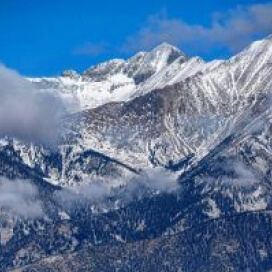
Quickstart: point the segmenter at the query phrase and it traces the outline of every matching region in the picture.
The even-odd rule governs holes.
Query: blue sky
[[[126,58],[141,50],[147,50],[164,41],[174,44],[190,55],[198,55],[208,60],[215,58],[225,58],[238,51],[253,40],[262,37],[272,32],[272,1],[236,0],[207,0],[203,1],[195,0],[156,0],[152,1],[132,0],[100,0],[64,0],[0,0],[0,62],[26,76],[46,76],[60,74],[64,69],[71,68],[82,71],[94,64],[112,58]]]

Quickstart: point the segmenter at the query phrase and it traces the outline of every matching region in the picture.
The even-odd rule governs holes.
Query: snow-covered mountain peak
[[[166,52],[175,52],[181,55],[185,55],[180,49],[175,46],[172,45],[166,42],[164,42],[160,44],[153,49],[152,50],[151,52],[163,52],[161,53]]]
[[[135,55],[135,56],[128,60],[128,65],[130,73],[129,74],[134,80],[136,85],[142,85],[145,81],[153,76],[168,66],[172,63],[179,58],[183,62],[187,61],[188,57],[177,48],[173,46],[166,43],[162,43],[149,52],[141,52]]]
[[[134,79],[136,85],[141,83],[173,62],[178,58],[181,58],[184,62],[189,58],[177,48],[167,43],[163,43],[158,46],[149,52],[140,52],[133,56],[127,60],[119,59],[110,60],[94,66],[92,66],[84,72],[84,77],[91,81],[97,81],[106,80],[107,78],[120,73]]]
[[[156,71],[157,72],[164,68],[166,66],[170,64],[178,58],[180,58],[180,57],[185,61],[189,58],[177,48],[167,43],[163,43],[153,49],[146,57],[146,61],[145,62],[152,66]]]
[[[270,35],[265,38],[261,40],[258,40],[254,42],[247,47],[241,52],[237,55],[231,58],[230,61],[234,62],[238,59],[244,58],[249,60],[250,59],[255,58],[261,55],[266,59],[272,57],[272,35]]]
[[[189,58],[177,48],[166,43],[162,43],[149,52],[139,52],[127,60],[121,59],[115,59],[92,66],[84,72],[82,76],[72,70],[64,71],[61,77],[50,78],[30,79],[38,88],[45,89],[55,89],[68,103],[68,107],[73,100],[78,104],[78,108],[68,109],[71,112],[95,108],[110,102],[122,102],[127,101],[145,94],[155,89],[163,88],[185,80],[196,75],[204,73],[206,76],[195,81],[206,79],[214,81],[221,79],[220,85],[224,86],[235,96],[238,90],[246,90],[244,80],[246,74],[249,78],[250,82],[254,77],[258,76],[257,71],[267,71],[263,68],[263,64],[272,62],[272,37],[269,36],[261,41],[256,41],[239,54],[226,61],[213,61],[206,64],[200,57],[195,57]],[[228,70],[231,76],[231,80],[225,76]],[[213,91],[208,89],[209,93],[214,96]],[[230,82],[233,82],[233,86],[229,87]],[[203,85],[211,83],[207,82]]]
[[[75,79],[75,80],[80,78],[81,77],[79,73],[74,70],[70,69],[63,71],[61,75],[63,77],[69,78],[71,79]]]
[[[144,84],[150,79],[150,82],[157,82],[152,80],[158,73],[163,73],[168,67],[171,71],[170,65],[176,62],[180,63],[175,67],[177,68],[188,60],[188,57],[177,48],[166,43],[163,43],[149,52],[139,52],[127,60],[121,59],[114,59],[92,66],[81,75],[73,70],[67,70],[63,72],[61,76],[49,78],[38,78],[28,79],[41,89],[52,89],[58,91],[65,101],[69,101],[67,105],[71,105],[71,101],[76,101],[78,107],[74,107],[75,102],[72,109],[68,108],[70,112],[85,110],[85,109],[98,107],[104,104],[111,102],[126,101],[137,95],[140,89],[151,90],[154,86],[150,84],[143,88]],[[162,81],[163,85],[164,86],[166,82]]]

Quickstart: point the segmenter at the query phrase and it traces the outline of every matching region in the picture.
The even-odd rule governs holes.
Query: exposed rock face
[[[80,76],[71,71],[66,72],[59,78],[30,79],[42,89],[53,89],[64,97],[76,97],[83,102],[86,93],[93,103],[87,100],[65,119],[67,133],[58,149],[53,152],[45,147],[22,142],[14,139],[2,140],[0,154],[0,170],[2,175],[12,178],[27,178],[37,186],[45,214],[45,219],[25,220],[16,217],[10,218],[5,212],[0,215],[2,242],[0,249],[0,270],[4,272],[8,268],[19,268],[15,271],[220,271],[268,271],[272,268],[270,235],[271,229],[272,143],[271,139],[272,117],[272,37],[254,43],[230,60],[205,63],[199,58],[188,58],[175,47],[164,44],[147,53],[140,53],[128,60],[114,60],[92,67]],[[106,196],[103,201],[79,197],[63,189],[91,183],[98,179],[115,193]],[[149,186],[141,173],[154,168],[162,168],[178,176],[178,183],[174,190]]]

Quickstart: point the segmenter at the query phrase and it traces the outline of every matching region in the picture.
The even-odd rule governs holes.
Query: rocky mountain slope
[[[205,64],[197,58],[192,58],[185,61],[184,55],[168,45],[163,44],[151,52],[148,59],[156,59],[155,63],[166,63],[155,58],[156,52],[160,52],[159,56],[167,56],[172,60],[170,51],[181,56],[163,68],[157,67],[159,71],[140,84],[124,101],[107,103],[98,107],[84,110],[74,114],[67,121],[70,133],[68,147],[66,142],[60,149],[57,155],[61,161],[56,165],[44,162],[44,152],[40,152],[36,147],[32,148],[32,155],[29,154],[29,148],[23,149],[17,145],[26,163],[33,166],[37,164],[53,182],[57,182],[61,179],[73,184],[75,180],[83,180],[92,172],[96,175],[86,164],[92,164],[94,160],[87,162],[86,154],[93,154],[96,159],[98,154],[105,156],[111,161],[115,159],[129,167],[119,167],[115,176],[130,175],[129,169],[137,170],[155,166],[171,167],[186,159],[194,164],[228,136],[234,125],[243,115],[245,110],[253,105],[262,96],[270,92],[271,87],[271,37],[261,41],[255,42],[238,55],[226,61],[215,61]],[[121,73],[123,75],[128,72],[122,68],[112,67],[110,61],[106,77]],[[93,76],[92,83],[97,80],[104,85],[105,76],[100,78]],[[107,63],[97,66],[103,70]],[[86,163],[79,165],[82,156]],[[147,64],[137,70],[146,70]],[[78,91],[78,95],[84,95],[85,91]],[[56,91],[62,93],[63,89],[58,87]],[[43,80],[37,79],[43,88]],[[87,71],[98,70],[95,66]],[[89,94],[98,96],[90,89]],[[140,60],[138,66],[145,61]],[[99,162],[99,170],[103,168]],[[165,50],[165,54],[160,53]]]
[[[40,200],[44,214],[43,218],[26,219],[16,215],[10,216],[4,209],[0,218],[1,227],[0,270],[23,271],[234,271],[268,271],[272,269],[270,232],[271,228],[272,143],[271,138],[272,110],[271,90],[272,84],[272,36],[254,43],[231,59],[206,63],[198,58],[188,58],[175,47],[164,44],[147,53],[140,53],[128,60],[114,60],[92,67],[80,75],[72,71],[67,71],[59,78],[30,79],[39,89],[51,89],[62,96],[70,113],[64,120],[65,133],[59,147],[53,150],[43,145],[24,142],[18,139],[1,139],[0,170],[2,175],[11,179],[27,179],[38,189],[34,197]],[[69,190],[73,188],[84,188],[78,191]]]

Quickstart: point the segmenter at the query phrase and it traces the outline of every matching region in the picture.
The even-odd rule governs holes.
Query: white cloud
[[[222,177],[222,183],[223,185],[239,187],[250,187],[256,185],[260,183],[259,177],[254,173],[253,173],[252,169],[241,161],[235,161],[228,165],[224,165],[222,168],[226,171],[230,172],[234,174],[233,177],[223,176]]]
[[[139,175],[137,175],[127,178],[125,182],[121,183],[125,185],[119,188],[115,186],[113,187],[110,185],[116,183],[103,178],[93,180],[87,184],[82,185],[74,188],[64,189],[55,193],[56,200],[66,207],[74,207],[74,203],[83,200],[94,203],[102,204],[105,199],[110,198],[117,200],[122,204],[126,204],[133,200],[141,198],[146,192],[151,191],[171,193],[178,187],[177,174],[163,169],[155,168],[157,169],[149,169],[144,171]],[[107,208],[112,208],[113,206],[109,201],[110,207]]]
[[[60,119],[64,109],[63,105],[60,99],[49,92],[44,92],[39,91],[32,86],[31,83],[20,76],[14,71],[0,65],[0,135],[4,136],[8,135],[33,141],[40,141],[48,143],[52,143],[56,141],[59,135]]]
[[[156,169],[151,169],[143,171],[140,175],[135,177],[130,181],[128,183],[129,185],[135,183],[139,186],[144,186],[152,190],[156,190],[170,193],[176,189],[178,185],[177,178],[178,178],[177,174],[160,168],[154,168]]]
[[[11,180],[1,177],[0,180],[0,208],[3,209],[10,214],[30,219],[36,218],[40,218],[44,215],[41,203],[38,199],[38,191],[36,187],[27,180]]]
[[[144,49],[149,49],[164,41],[183,47],[191,48],[197,55],[218,48],[225,48],[230,51],[235,52],[241,49],[253,40],[260,37],[270,34],[272,31],[272,3],[266,4],[258,4],[247,6],[239,6],[232,10],[227,11],[224,13],[214,13],[211,19],[210,26],[204,26],[199,24],[191,25],[179,19],[169,18],[164,14],[160,14],[150,17],[146,25],[135,34],[127,38],[127,40],[122,47],[126,51],[136,51]]]

